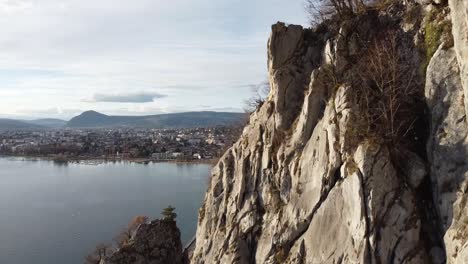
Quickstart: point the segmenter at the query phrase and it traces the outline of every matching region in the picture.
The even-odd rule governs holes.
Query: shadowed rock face
[[[463,94],[455,50],[453,48],[446,50],[440,48],[433,57],[428,68],[425,94],[431,114],[431,135],[428,142],[428,153],[435,204],[439,217],[439,223],[444,239],[448,263],[468,263],[468,257],[468,163],[468,124],[464,113]]]
[[[330,34],[278,23],[272,27],[268,53],[271,90],[268,100],[253,114],[240,139],[225,154],[214,168],[203,206],[200,210],[195,249],[191,263],[424,263],[443,263],[446,257],[448,263],[467,263],[467,199],[467,122],[464,108],[462,84],[468,76],[459,75],[459,65],[454,48],[438,51],[432,59],[426,74],[425,96],[427,101],[431,125],[426,153],[427,157],[406,149],[402,160],[396,162],[389,147],[378,140],[360,137],[356,120],[361,115],[346,84],[341,84],[331,93],[322,80],[328,65],[344,73],[352,66],[352,55],[357,48],[352,44],[353,26],[343,27],[335,37]]]
[[[103,264],[182,264],[182,247],[180,237],[180,232],[175,221],[167,220],[155,220],[150,223],[141,225],[136,232],[129,244],[119,249],[103,262]]]
[[[468,121],[467,117],[468,113],[468,2],[464,0],[449,0],[450,12],[454,42],[454,47],[445,51],[441,46],[432,58],[427,70],[425,93],[431,121],[430,135],[427,146],[427,153],[430,165],[430,173],[435,207],[437,211],[440,230],[446,252],[447,263],[468,263]]]

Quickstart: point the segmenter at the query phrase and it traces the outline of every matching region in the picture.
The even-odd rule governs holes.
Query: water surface
[[[198,209],[202,202],[209,175],[210,165],[202,164],[152,163],[146,165],[126,162],[93,165],[56,163],[44,160],[36,161],[17,158],[0,158],[0,264],[44,264],[83,263],[84,257],[98,242],[110,242],[127,223],[136,215],[145,215],[151,218],[159,217],[162,209],[168,205],[174,206],[178,215],[177,220],[181,233],[183,242],[188,241],[195,233]]]

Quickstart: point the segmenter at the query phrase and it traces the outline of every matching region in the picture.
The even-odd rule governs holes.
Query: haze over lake
[[[169,205],[176,207],[178,225],[181,230],[182,241],[184,245],[195,233],[198,209],[201,205],[209,177],[211,165],[203,164],[151,163],[146,165],[126,162],[106,163],[95,165],[73,164],[62,164],[44,160],[36,161],[17,158],[0,158],[0,263],[15,264],[33,263],[37,264],[74,263],[83,263],[85,255],[99,242],[110,242],[127,224],[134,216],[141,215],[157,218],[163,208]]]

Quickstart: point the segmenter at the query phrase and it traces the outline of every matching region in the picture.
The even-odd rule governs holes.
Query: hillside
[[[120,127],[153,128],[184,128],[203,127],[220,126],[238,124],[245,118],[245,114],[241,113],[215,112],[191,112],[155,115],[143,116],[112,116],[106,115],[93,111],[87,111],[78,116],[71,119],[66,125],[67,127],[76,128],[97,128]]]
[[[45,128],[44,126],[37,124],[28,123],[27,121],[23,121],[11,119],[0,119],[0,130],[17,129],[32,129]]]
[[[45,119],[28,120],[22,121],[30,124],[40,126],[48,128],[61,128],[65,126],[67,122],[67,121],[59,119],[47,118],[43,118]]]

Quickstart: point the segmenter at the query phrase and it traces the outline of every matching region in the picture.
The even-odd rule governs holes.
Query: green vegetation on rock
[[[450,21],[444,20],[444,16],[442,16],[440,10],[434,8],[428,15],[424,27],[425,32],[424,39],[424,44],[425,56],[421,64],[421,70],[424,74],[429,64],[430,60],[440,45],[440,44],[444,43],[444,47],[447,48],[453,46],[453,38],[451,32],[451,28],[452,26]]]

